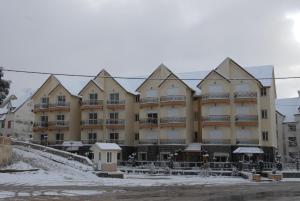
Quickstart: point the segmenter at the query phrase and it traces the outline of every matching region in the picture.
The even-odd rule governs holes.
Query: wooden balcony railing
[[[185,105],[186,103],[186,96],[180,95],[170,95],[166,96],[161,96],[160,99],[160,105],[163,106],[169,105],[173,106],[178,105]]]
[[[46,131],[48,128],[48,122],[44,121],[39,121],[41,122],[34,122],[33,127],[33,132]]]
[[[49,111],[70,111],[70,103],[68,102],[57,102],[55,103],[50,103],[49,106]]]
[[[224,103],[228,103],[229,105],[230,101],[230,97],[229,93],[210,93],[202,95],[202,104],[209,104]]]
[[[258,124],[258,116],[256,115],[236,115],[235,118],[235,122],[237,126],[257,126]]]
[[[64,121],[59,120],[55,121],[52,121],[48,122],[49,128],[49,130],[65,130],[69,129],[69,123],[68,121]]]
[[[117,109],[124,110],[125,108],[125,100],[107,100],[107,106],[105,106],[109,109]]]
[[[204,127],[205,126],[230,126],[230,115],[210,115],[202,118],[203,122],[202,121]]]
[[[186,125],[186,118],[184,117],[168,117],[164,118],[161,118],[160,121],[160,126],[161,128],[168,127],[185,127]]]
[[[47,112],[49,109],[49,104],[47,103],[38,103],[40,104],[35,104],[34,107],[33,111],[34,113],[39,112]]]
[[[139,127],[142,128],[154,128],[158,127],[158,119],[156,118],[143,118],[145,119],[140,119],[139,123]]]
[[[125,120],[123,119],[106,119],[106,128],[113,129],[124,129],[125,127]]]
[[[235,92],[234,95],[234,102],[237,103],[257,103],[257,93],[255,92]]]
[[[159,98],[157,97],[147,97],[145,98],[141,98],[140,101],[140,108],[153,107],[158,106],[159,104]]]
[[[90,119],[86,120],[82,120],[81,123],[81,129],[92,129],[103,128],[103,120],[101,119]]]
[[[81,110],[92,109],[98,109],[102,110],[103,108],[103,100],[85,100],[81,102],[81,107],[80,105]]]

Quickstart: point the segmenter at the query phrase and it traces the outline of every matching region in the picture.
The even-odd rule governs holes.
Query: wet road
[[[300,201],[300,182],[275,182],[271,183],[257,183],[221,186],[209,186],[205,185],[197,186],[173,186],[151,187],[76,187],[78,186],[71,187],[39,187],[17,186],[0,186],[0,192],[10,192],[14,193],[14,197],[1,199],[7,201],[21,201],[25,200],[40,201],[46,201],[50,200],[65,201],[71,200],[80,201],[86,200],[95,201],[112,201],[116,200],[137,201],[156,201],[160,200],[169,201],[218,201],[254,201],[258,200],[269,201]],[[76,195],[76,193],[81,193],[81,195]]]

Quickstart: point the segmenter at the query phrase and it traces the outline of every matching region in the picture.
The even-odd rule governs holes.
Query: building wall
[[[12,151],[11,142],[9,138],[5,137],[0,137],[0,166],[2,166],[6,165],[11,161],[12,155]]]

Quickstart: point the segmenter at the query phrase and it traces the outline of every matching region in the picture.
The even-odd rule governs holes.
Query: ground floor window
[[[48,134],[41,134],[40,137],[41,143],[44,143],[48,141]]]
[[[56,144],[62,144],[64,140],[64,134],[62,133],[57,133],[56,136]]]
[[[113,132],[109,134],[109,136],[110,142],[115,142],[116,144],[119,138],[119,133]]]
[[[88,133],[88,143],[91,144],[95,144],[97,140],[97,133]]]
[[[107,163],[111,163],[112,161],[112,152],[107,152]]]
[[[167,161],[170,155],[170,152],[161,152],[160,155],[160,160],[165,161]]]
[[[215,152],[214,155],[214,161],[217,162],[224,162],[228,161],[229,155],[228,153],[223,153]]]
[[[147,152],[139,152],[138,155],[138,160],[142,161],[146,161],[147,159]]]

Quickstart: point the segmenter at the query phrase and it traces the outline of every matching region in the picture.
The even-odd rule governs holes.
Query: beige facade
[[[35,119],[33,127],[34,136],[33,137],[33,141],[43,144],[52,145],[59,145],[63,143],[63,141],[80,141],[80,112],[79,97],[72,94],[65,88],[55,76],[50,76],[46,81],[37,91],[32,97],[34,105],[33,111],[35,115]]]
[[[70,104],[67,110],[38,107],[34,108],[36,119],[35,125],[39,125],[40,115],[47,115],[50,121],[56,121],[57,115],[63,113],[69,124],[64,131],[65,135],[64,140],[81,140],[87,152],[90,146],[96,142],[114,142],[122,146],[123,159],[133,152],[138,152],[138,160],[166,160],[169,154],[179,151],[183,152],[190,143],[200,143],[209,151],[211,158],[225,151],[227,155],[231,155],[233,147],[248,146],[262,147],[270,161],[277,146],[275,110],[275,101],[276,96],[275,83],[271,81],[259,80],[259,75],[270,77],[274,77],[273,66],[243,68],[228,57],[216,68],[210,72],[201,71],[175,74],[163,64],[156,68],[148,78],[140,81],[115,79],[107,72],[103,70],[93,79],[86,83],[78,94],[80,98],[80,106],[78,97],[71,94],[55,77],[51,76],[33,97],[34,103],[41,106],[40,100],[44,97],[49,97],[49,105],[57,100],[57,97],[63,95]],[[49,141],[54,141],[57,131],[38,127],[34,130],[37,135],[37,140],[42,138],[37,134],[48,131]],[[187,80],[183,78],[196,78],[200,80]]]
[[[11,160],[12,156],[12,152],[11,141],[10,139],[6,137],[1,137],[0,135],[0,166],[7,165]]]

